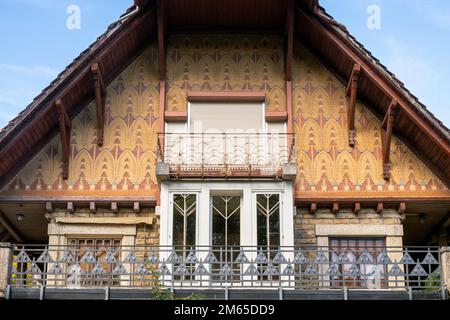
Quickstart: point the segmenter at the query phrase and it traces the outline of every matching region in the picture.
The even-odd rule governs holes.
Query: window
[[[262,103],[190,103],[189,114],[189,133],[252,133],[263,132],[264,128],[264,109]]]
[[[81,286],[114,286],[119,284],[119,277],[112,274],[120,259],[120,254],[119,250],[121,245],[121,239],[96,239],[74,238],[68,238],[68,250],[74,258],[75,263],[68,263],[68,276],[67,281],[68,285]]]
[[[189,102],[188,117],[185,122],[167,122],[166,127],[166,135],[164,155],[164,161],[173,164],[200,167],[204,170],[204,165],[214,167],[228,165],[240,167],[249,165],[257,167],[279,167],[281,162],[286,162],[288,155],[286,134],[286,126],[285,122],[271,123],[265,123],[265,106],[263,102]]]
[[[372,289],[378,289],[388,287],[384,275],[386,272],[384,265],[378,262],[382,252],[385,252],[386,248],[385,238],[330,238],[330,242],[331,263],[338,267],[340,276],[332,276],[332,285],[338,287],[346,286],[349,287],[360,287]]]
[[[173,199],[173,245],[178,249],[182,250],[186,250],[186,247],[191,247],[195,246],[196,224],[196,220],[197,202],[195,194],[174,194]]]

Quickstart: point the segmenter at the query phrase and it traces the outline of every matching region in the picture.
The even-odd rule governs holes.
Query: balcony
[[[158,164],[157,173],[160,180],[183,178],[268,178],[292,180],[296,173],[295,138],[295,134],[263,133],[259,134],[239,133],[222,133],[218,134],[204,133],[192,133],[188,134],[168,133],[158,135]]]
[[[17,245],[12,248],[12,257],[9,265],[7,299],[59,299],[63,297],[89,299],[120,299],[151,298],[155,288],[181,295],[201,292],[205,298],[239,299],[265,296],[274,299],[358,299],[363,298],[410,299],[446,299],[445,293],[439,248],[374,248],[359,250],[348,248],[340,250],[316,247],[200,247],[136,247],[113,246],[109,247],[28,245]]]

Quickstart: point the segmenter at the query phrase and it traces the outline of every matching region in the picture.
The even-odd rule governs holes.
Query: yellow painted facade
[[[383,181],[382,173],[380,120],[363,105],[358,102],[356,112],[356,148],[349,148],[346,124],[346,110],[345,85],[341,83],[301,44],[296,42],[293,87],[293,107],[294,129],[296,134],[298,173],[296,185],[297,194],[303,197],[335,194],[339,195],[396,196],[400,194],[419,196],[450,196],[449,190],[402,142],[394,137],[391,148],[392,176],[390,182]],[[61,174],[61,154],[59,136],[55,137],[20,173],[5,186],[1,193],[5,194],[76,195],[157,195],[158,189],[155,173],[159,111],[159,91],[157,49],[154,43],[107,87],[105,138],[103,147],[97,147],[95,102],[93,102],[72,121],[71,153],[69,179],[63,180]],[[267,111],[286,111],[286,102],[284,74],[284,39],[280,36],[235,35],[231,36],[215,35],[170,36],[167,59],[167,111],[186,111],[186,95],[188,91],[265,91],[267,96]]]

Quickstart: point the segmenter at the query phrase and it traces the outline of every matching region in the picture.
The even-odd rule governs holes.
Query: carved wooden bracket
[[[354,148],[355,145],[356,136],[355,125],[355,114],[356,110],[357,90],[358,83],[359,77],[361,71],[361,67],[359,64],[355,64],[352,71],[349,81],[347,86],[346,95],[348,99],[348,115],[347,117],[348,121],[348,125],[349,145]]]
[[[71,124],[70,119],[68,116],[62,101],[61,99],[57,99],[55,103],[57,110],[59,119],[59,123],[60,135],[61,139],[62,153],[63,171],[62,173],[63,179],[68,179],[69,170],[70,148]]]
[[[398,102],[396,100],[392,100],[381,126],[382,153],[383,171],[383,177],[385,180],[389,180],[391,175],[390,150],[391,143],[393,130]]]
[[[95,96],[97,119],[97,131],[98,129],[97,141],[99,146],[103,146],[104,140],[105,111],[106,92],[101,70],[98,63],[93,63],[91,67],[92,76],[94,85]]]

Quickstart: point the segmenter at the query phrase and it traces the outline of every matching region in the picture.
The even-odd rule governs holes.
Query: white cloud
[[[38,65],[34,66],[26,66],[10,64],[0,64],[0,128],[3,127],[32,101],[32,99],[40,93],[42,89],[48,85],[57,75],[58,71],[50,67]]]
[[[388,56],[386,63],[389,69],[413,92],[418,92],[418,93],[427,91],[430,85],[437,83],[440,79],[440,74],[434,67],[434,66],[425,59],[421,57],[414,56],[411,50],[392,37],[386,41],[386,49],[388,49]]]
[[[43,66],[21,66],[9,64],[0,64],[0,72],[6,72],[13,73],[19,75],[26,76],[44,78],[55,77],[59,74],[57,70],[49,67]]]

